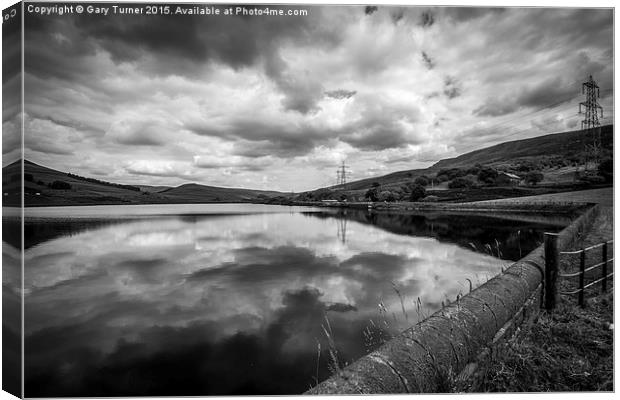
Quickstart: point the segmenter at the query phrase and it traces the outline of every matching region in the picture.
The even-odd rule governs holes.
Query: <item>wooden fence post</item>
[[[579,306],[584,307],[585,305],[584,300],[585,288],[584,290],[585,282],[585,272],[586,256],[586,252],[583,248],[581,252],[580,263],[579,288],[580,290],[578,296],[578,302]]]
[[[602,252],[602,263],[603,261],[602,270],[603,277],[602,284],[602,291],[604,294],[607,290],[607,286],[608,262],[608,244],[606,241],[603,245]]]
[[[557,291],[556,284],[558,268],[558,245],[557,243],[559,235],[554,233],[544,233],[545,265],[544,288],[545,299],[544,300],[544,308],[548,310],[555,308],[556,303]]]

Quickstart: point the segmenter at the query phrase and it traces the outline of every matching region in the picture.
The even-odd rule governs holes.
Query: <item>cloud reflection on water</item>
[[[104,226],[40,243],[26,251],[26,396],[266,394],[299,393],[315,382],[318,339],[327,348],[321,326],[327,313],[342,360],[351,360],[365,353],[367,345],[361,331],[373,322],[380,322],[377,304],[382,301],[390,312],[382,329],[393,333],[416,320],[415,301],[420,296],[427,310],[467,289],[466,277],[478,284],[499,272],[504,261],[431,238],[397,235],[362,223],[349,221],[345,243],[336,237],[338,219],[295,214],[274,214],[205,218],[197,217],[145,219],[121,224]],[[403,295],[408,313],[406,322],[392,282]],[[326,354],[322,355],[319,381],[328,375]]]

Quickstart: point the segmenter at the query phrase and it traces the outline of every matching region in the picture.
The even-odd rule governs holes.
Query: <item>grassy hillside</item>
[[[428,168],[399,171],[387,175],[350,182],[346,186],[348,190],[360,190],[369,188],[373,182],[378,182],[383,186],[387,185],[402,184],[413,179],[418,176],[432,174],[442,169],[455,168],[466,168],[476,164],[491,165],[507,165],[523,160],[558,157],[578,159],[584,148],[584,144],[592,140],[584,130],[573,131],[551,134],[538,137],[507,142],[485,148],[464,154],[454,158],[441,160]],[[602,146],[610,155],[613,150],[613,125],[606,125],[601,128],[601,136]]]
[[[552,156],[575,157],[583,151],[586,141],[591,143],[591,138],[582,130],[558,133],[532,138],[507,142],[461,155],[455,158],[441,160],[430,168],[435,169],[465,167],[477,164],[487,164],[504,163],[519,159],[544,156],[548,157]],[[613,125],[605,125],[601,129],[602,148],[611,150],[613,146]]]
[[[24,200],[26,206],[118,204],[191,203],[226,202],[255,202],[265,201],[273,197],[285,195],[278,192],[214,187],[195,184],[188,184],[173,188],[163,186],[129,185],[123,185],[65,173],[30,162],[26,160],[24,164]],[[3,167],[3,203],[18,205],[20,201],[20,161]]]
[[[427,177],[434,182],[426,188],[428,193],[439,197],[439,201],[469,201],[540,194],[564,190],[589,188],[593,182],[576,181],[575,174],[576,170],[583,170],[583,154],[586,143],[591,143],[592,137],[584,130],[567,132],[551,134],[533,138],[507,142],[470,152],[454,158],[442,160],[428,168],[399,171],[386,175],[364,179],[347,183],[345,187],[336,186],[303,193],[297,198],[304,199],[319,199],[326,198],[341,199],[344,195],[350,200],[361,200],[368,189],[375,187],[380,191],[390,191],[405,193],[416,178],[422,176]],[[436,179],[439,172],[452,169],[468,170],[477,165],[489,166],[497,170],[517,174],[523,179],[529,170],[539,170],[544,176],[539,185],[526,187],[491,187],[482,183],[482,187],[467,189],[465,194],[462,190],[448,190],[448,182]],[[613,124],[601,127],[601,138],[603,150],[603,158],[613,156]],[[475,181],[477,177],[469,175]],[[590,171],[595,167],[590,164]]]
[[[214,202],[227,201],[244,202],[256,200],[257,198],[264,199],[283,195],[283,193],[272,191],[260,191],[248,189],[230,188],[225,188],[208,186],[191,183],[168,189],[158,192],[158,194],[164,196],[169,199],[174,200],[192,202],[200,202],[207,201]]]

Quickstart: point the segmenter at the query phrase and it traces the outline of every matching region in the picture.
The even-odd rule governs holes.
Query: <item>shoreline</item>
[[[613,185],[599,187],[590,187],[577,190],[557,191],[535,195],[528,195],[513,197],[499,197],[492,199],[468,201],[465,197],[459,201],[413,202],[370,202],[366,201],[354,202],[333,200],[321,201],[297,201],[292,199],[267,201],[256,199],[249,199],[245,201],[216,201],[188,200],[160,199],[146,202],[122,201],[113,200],[107,201],[77,202],[73,201],[64,202],[54,201],[43,204],[22,204],[3,204],[3,208],[28,208],[51,207],[80,207],[84,206],[145,205],[218,204],[257,204],[291,206],[331,207],[336,208],[366,208],[370,205],[375,209],[389,209],[393,210],[400,209],[437,209],[455,207],[462,209],[464,204],[471,205],[479,210],[483,203],[493,208],[495,203],[521,203],[525,201],[531,204],[531,199],[541,198],[535,203],[550,203],[544,198],[553,198],[559,196],[585,197],[574,194],[587,194],[591,192],[604,191],[613,192]],[[585,203],[589,202],[579,199],[574,201],[568,200],[561,201],[555,200],[554,203],[574,203],[578,202]],[[613,199],[613,193],[609,196]]]

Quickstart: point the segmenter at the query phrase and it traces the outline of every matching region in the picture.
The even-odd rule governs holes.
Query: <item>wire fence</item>
[[[558,234],[552,233],[545,233],[544,252],[545,257],[544,276],[543,307],[548,310],[554,309],[560,296],[572,296],[577,295],[579,306],[585,307],[585,295],[587,290],[601,284],[601,292],[606,293],[613,280],[613,254],[610,258],[610,249],[613,253],[613,240],[606,241],[592,246],[573,251],[558,251]],[[566,267],[560,274],[560,260]],[[578,271],[574,272],[574,265],[578,265]],[[573,258],[576,256],[580,257],[578,262]],[[562,290],[557,289],[559,285]]]
[[[558,277],[570,280],[578,279],[576,288],[573,284],[573,290],[558,291],[559,294],[568,296],[577,294],[578,298],[578,303],[580,307],[585,307],[585,290],[598,284],[601,284],[601,290],[604,294],[608,289],[608,284],[614,273],[612,270],[614,258],[608,256],[609,252],[609,245],[613,243],[613,239],[589,247],[574,251],[566,251],[558,253],[562,256],[579,256],[579,271],[570,273],[564,273],[558,274]],[[601,247],[600,262],[589,265],[588,254]],[[586,282],[589,278],[591,282]]]

